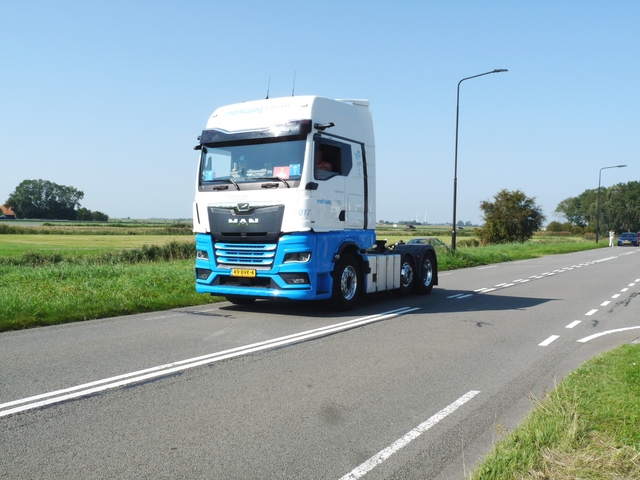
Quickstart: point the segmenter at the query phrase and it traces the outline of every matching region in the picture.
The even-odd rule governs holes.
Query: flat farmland
[[[67,234],[7,234],[0,236],[0,257],[19,257],[28,252],[38,252],[43,254],[52,253],[74,255],[98,254],[120,249],[128,249],[139,248],[145,245],[165,245],[174,241],[181,242],[192,241],[194,237],[187,235],[158,235],[132,234],[117,235],[111,234],[107,235]]]

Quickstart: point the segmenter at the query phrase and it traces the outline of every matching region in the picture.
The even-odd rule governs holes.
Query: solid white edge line
[[[481,392],[473,390],[467,393],[454,402],[443,409],[390,445],[373,456],[346,475],[339,480],[355,480],[360,478],[387,459],[395,453],[445,418]]]
[[[547,346],[557,339],[558,337],[559,339],[559,335],[552,335],[538,345],[541,346]]]
[[[636,329],[640,329],[640,326],[636,326],[632,327],[629,327],[612,330],[607,331],[598,333],[578,340],[577,341],[581,343],[585,343],[591,340],[599,337],[602,336],[625,331]]]
[[[0,409],[50,397],[55,397],[0,412],[1,417],[27,410],[44,406],[118,387],[162,376],[203,365],[259,351],[337,332],[395,317],[402,314],[417,310],[420,308],[403,307],[395,310],[348,321],[253,344],[176,362],[164,365],[80,385],[39,395],[0,404]]]

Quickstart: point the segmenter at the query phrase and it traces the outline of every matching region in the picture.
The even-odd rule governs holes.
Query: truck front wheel
[[[362,288],[361,273],[355,258],[352,254],[345,254],[340,259],[334,268],[333,283],[332,304],[335,309],[343,311],[351,309],[357,302]]]
[[[420,276],[419,281],[415,281],[415,291],[419,294],[426,294],[430,293],[433,287],[434,273],[434,264],[433,255],[428,252],[423,252],[421,267],[419,273]]]

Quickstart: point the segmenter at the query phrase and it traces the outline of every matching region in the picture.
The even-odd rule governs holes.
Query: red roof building
[[[11,215],[15,215],[14,211],[9,207],[5,206],[7,205],[3,205],[1,206],[0,207],[0,214]]]

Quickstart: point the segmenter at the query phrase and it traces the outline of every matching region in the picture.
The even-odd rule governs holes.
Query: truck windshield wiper
[[[211,180],[213,181],[211,182],[221,182],[232,183],[238,191],[239,190],[240,190],[238,183],[234,180],[230,178],[222,178],[218,179]]]
[[[287,188],[290,188],[290,184],[284,179],[280,177],[260,177],[259,180],[276,180],[281,181],[285,184]]]

